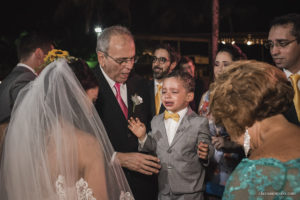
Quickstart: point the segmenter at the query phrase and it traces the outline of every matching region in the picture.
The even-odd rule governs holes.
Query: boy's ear
[[[194,92],[188,92],[187,96],[186,97],[188,102],[189,102],[193,101],[194,97]]]

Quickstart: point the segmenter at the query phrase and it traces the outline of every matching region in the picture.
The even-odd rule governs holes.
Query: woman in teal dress
[[[288,122],[282,114],[292,105],[294,92],[292,87],[282,71],[266,63],[255,61],[236,61],[220,75],[213,84],[210,91],[210,110],[215,120],[216,124],[223,124],[232,139],[240,144],[244,145],[245,152],[248,157],[242,160],[228,179],[223,196],[225,200],[240,199],[286,199],[290,200],[295,199],[300,199],[300,127]]]

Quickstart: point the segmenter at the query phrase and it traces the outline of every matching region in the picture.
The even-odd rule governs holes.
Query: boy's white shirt
[[[180,123],[187,112],[188,111],[188,107],[185,107],[185,108],[179,111],[178,113],[180,117],[179,121],[177,122],[174,120],[170,118],[166,120],[164,118],[164,122],[166,130],[169,145],[171,144],[173,140],[177,130],[180,124]],[[146,134],[145,138],[143,140],[139,140],[140,147],[143,148],[143,147],[148,136],[148,134]],[[172,113],[171,111],[168,112]]]

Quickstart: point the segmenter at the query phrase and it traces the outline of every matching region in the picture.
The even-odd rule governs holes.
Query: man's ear
[[[170,66],[169,74],[170,73],[173,71],[177,64],[177,62],[172,62]]]
[[[186,97],[188,102],[189,102],[193,101],[194,97],[194,92],[188,92],[187,96]]]
[[[45,56],[46,56],[41,48],[36,48],[34,52],[36,58],[43,60]]]
[[[104,53],[103,53],[99,51],[97,51],[97,56],[99,64],[102,66],[104,65],[104,57],[105,57]]]

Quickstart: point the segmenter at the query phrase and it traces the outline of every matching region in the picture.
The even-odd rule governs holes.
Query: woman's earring
[[[248,132],[248,130],[247,128],[244,136],[244,151],[247,158],[250,148],[250,136]]]

